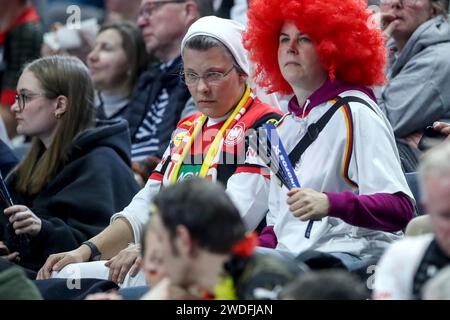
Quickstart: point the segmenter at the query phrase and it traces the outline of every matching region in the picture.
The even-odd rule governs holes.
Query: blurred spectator
[[[440,120],[450,119],[450,64],[448,57],[450,50],[450,26],[447,18],[448,0],[381,0],[380,4],[381,12],[381,26],[387,36],[392,38],[386,43],[389,50],[389,63],[387,71],[388,83],[377,91],[378,102],[393,127],[402,161],[404,172],[415,171],[420,153],[418,149],[418,144],[425,128]]]
[[[237,21],[246,26],[247,19],[248,0],[213,0],[214,12],[216,16]]]
[[[79,7],[80,19],[82,21],[93,18],[95,18],[101,25],[105,17],[105,0],[46,0],[45,3],[40,5],[42,18],[44,25],[44,31],[50,31],[55,24],[65,25],[69,20],[73,21],[72,17],[76,17],[72,14],[77,14],[79,11],[72,10],[68,10],[70,6],[75,6]]]
[[[0,115],[0,140],[4,142],[6,145],[11,146],[11,142],[8,135],[4,122],[2,117]]]
[[[292,162],[292,172],[299,181],[280,183],[279,175],[272,175],[269,188],[261,191],[254,187],[244,192],[258,195],[258,203],[267,203],[269,210],[266,217],[267,225],[260,237],[262,246],[288,253],[307,264],[309,260],[323,261],[323,268],[340,261],[348,270],[359,270],[379,258],[384,249],[401,236],[401,231],[414,214],[412,194],[401,169],[392,129],[379,108],[370,86],[382,83],[384,79],[385,52],[383,34],[366,23],[370,15],[363,1],[344,0],[288,1],[251,0],[249,10],[249,21],[244,43],[256,65],[257,79],[268,91],[294,95],[289,104],[290,112],[277,124],[277,131]],[[261,163],[261,159],[248,156],[247,161],[254,164]],[[322,24],[314,23],[323,19],[327,22]],[[233,190],[230,180],[228,187]]]
[[[14,102],[15,88],[23,66],[27,62],[33,60],[39,56],[40,49],[42,41],[42,30],[37,13],[30,1],[24,0],[0,0],[0,101],[0,116],[2,117],[8,133],[9,138],[13,138],[16,134],[16,122],[14,117],[9,108]]]
[[[154,207],[151,211],[151,225],[159,241],[158,245],[162,261],[162,269],[167,275],[142,299],[226,299],[268,299],[277,297],[274,291],[292,281],[300,271],[271,256],[261,256],[253,254],[257,238],[254,234],[246,235],[246,228],[239,212],[225,192],[223,187],[203,179],[193,178],[169,187],[154,197]]]
[[[135,250],[139,252],[139,258],[135,260],[127,259],[130,255],[118,255],[111,259],[106,263],[109,268],[114,264],[123,265],[129,265],[129,277],[135,277],[142,268],[147,285],[143,286],[133,287],[121,289],[119,293],[115,291],[104,293],[100,293],[88,296],[86,300],[108,300],[129,299],[137,299],[148,292],[149,289],[157,285],[163,278],[167,276],[163,267],[163,258],[160,246],[160,242],[155,228],[152,224],[148,223],[143,227],[143,234],[140,244],[130,245],[126,250]],[[125,278],[126,270],[113,268],[118,271],[117,278],[121,279]]]
[[[142,32],[146,46],[147,53],[159,61],[148,65],[147,69],[140,75],[135,89],[129,101],[129,107],[125,108],[122,117],[128,120],[132,142],[132,149],[133,169],[140,178],[139,181],[144,184],[150,173],[159,162],[165,149],[168,145],[171,134],[182,114],[188,114],[183,112],[190,96],[186,87],[179,78],[179,72],[181,68],[181,58],[178,53],[181,40],[189,25],[201,15],[211,15],[212,7],[210,0],[186,0],[162,1],[142,0],[137,22]],[[76,55],[82,59],[87,47],[91,51],[92,45],[84,38],[85,45],[81,46],[82,53]],[[67,53],[74,53],[72,50]],[[181,14],[186,11],[186,15]]]
[[[416,217],[409,222],[405,230],[405,236],[415,236],[422,235],[433,232],[429,217],[428,215],[424,215]]]
[[[127,207],[113,217],[111,225],[91,241],[100,244],[99,250],[105,258],[110,251],[119,256],[131,256],[133,261],[140,257],[138,252],[126,249],[121,251],[123,245],[131,241],[139,242],[142,236],[142,227],[149,219],[146,208],[160,190],[176,182],[196,176],[226,185],[230,185],[230,181],[235,180],[233,193],[241,206],[246,209],[242,213],[250,229],[254,229],[264,216],[267,209],[248,192],[241,192],[242,188],[247,191],[249,187],[242,182],[253,176],[258,177],[251,187],[268,183],[266,175],[259,170],[262,166],[248,166],[243,162],[249,145],[245,142],[246,131],[250,132],[268,121],[281,118],[279,110],[264,104],[253,95],[247,81],[249,66],[242,43],[242,32],[245,28],[236,22],[211,16],[199,19],[190,27],[182,43],[185,80],[190,91],[201,112],[181,121],[174,132],[171,141],[164,154],[163,160],[149,177],[145,186]],[[48,277],[51,269],[58,271],[67,264],[86,260],[84,253],[85,248],[82,246],[76,250],[50,256],[41,273]],[[130,263],[123,266],[108,263],[111,280],[121,283],[125,276],[123,270],[129,271]],[[83,277],[92,277],[90,264],[77,264]],[[62,277],[68,271],[62,270],[57,276]],[[201,83],[197,82],[204,77],[208,78]],[[210,30],[210,25],[215,25],[214,30]],[[121,270],[119,278],[117,270]]]
[[[148,64],[149,59],[145,49],[145,45],[141,32],[133,23],[125,21],[118,21],[102,26],[97,36],[93,50],[89,54],[87,58],[87,62],[94,85],[97,89],[96,106],[98,109],[98,118],[103,119],[108,119],[121,118],[125,110],[129,104],[132,93],[138,78],[143,70]]]
[[[432,232],[432,228],[429,217],[428,215],[423,215],[413,219],[409,222],[405,231],[405,235],[410,236],[414,236]],[[445,139],[444,143],[450,143],[450,124],[442,122],[436,122],[432,125],[434,129],[442,134],[447,136]],[[437,144],[436,147],[441,146],[443,144]],[[439,143],[441,143],[440,141],[439,139]]]
[[[439,270],[450,265],[450,143],[446,143],[433,149],[426,153],[419,167],[420,176],[423,187],[423,200],[434,234],[427,234],[415,237],[408,237],[393,244],[384,254],[380,261],[375,275],[374,292],[374,299],[420,299],[423,286],[426,281],[436,275]]]
[[[42,297],[33,282],[29,279],[27,277],[24,271],[17,267],[13,264],[1,258],[0,259],[0,300],[42,300]],[[3,244],[0,240],[0,250]]]

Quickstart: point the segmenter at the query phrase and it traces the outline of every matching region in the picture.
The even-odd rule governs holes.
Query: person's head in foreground
[[[159,240],[158,236],[152,224],[148,223],[144,228],[144,232],[141,243],[142,266],[148,285],[149,283],[150,288],[154,287],[165,275],[163,267],[163,260],[162,253],[160,249]]]

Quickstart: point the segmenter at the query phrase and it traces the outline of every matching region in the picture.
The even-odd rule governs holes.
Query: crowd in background
[[[0,0],[0,209],[0,299],[450,299],[450,90],[450,21],[448,0],[255,0],[139,0],[128,1]],[[75,272],[85,288],[81,291],[65,290],[66,282]]]

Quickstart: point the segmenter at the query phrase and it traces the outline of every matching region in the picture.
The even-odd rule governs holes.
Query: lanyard
[[[233,127],[236,123],[243,115],[253,99],[249,99],[251,91],[249,86],[246,86],[245,93],[231,114],[225,122],[214,139],[205,157],[199,173],[199,177],[204,178],[207,174],[210,167],[213,162],[221,142],[227,129]],[[180,156],[174,168],[173,174],[170,176],[169,180],[170,184],[174,184],[176,182],[179,172],[184,160],[192,145],[202,128],[207,119],[206,115],[202,114],[196,123],[192,134],[189,138],[189,140],[184,146]]]

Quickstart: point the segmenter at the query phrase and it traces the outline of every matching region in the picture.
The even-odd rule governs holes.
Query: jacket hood
[[[97,120],[95,127],[84,131],[77,137],[75,139],[69,152],[69,157],[70,161],[83,155],[90,152],[93,149],[100,147],[109,147],[116,151],[119,156],[128,164],[131,164],[131,140],[127,122],[126,120],[120,119],[118,120]]]
[[[392,68],[390,76],[392,77],[399,73],[405,64],[415,55],[426,48],[437,44],[450,42],[450,26],[448,21],[441,15],[427,21],[418,27],[406,44],[404,48],[392,66]],[[391,38],[387,45],[395,52],[395,42]]]

